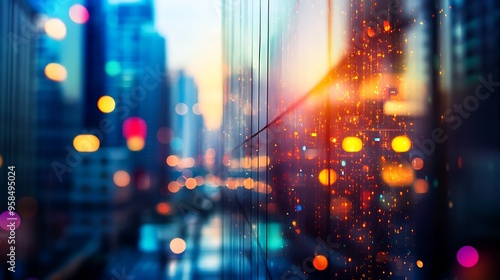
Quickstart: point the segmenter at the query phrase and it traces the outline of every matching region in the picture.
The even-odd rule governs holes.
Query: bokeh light
[[[375,31],[372,27],[368,27],[367,30],[367,35],[370,37],[374,37],[376,35]]]
[[[134,137],[145,139],[147,134],[147,127],[146,123],[142,118],[138,117],[128,117],[123,123],[123,136],[127,139]]]
[[[321,255],[316,255],[312,261],[314,268],[321,271],[326,269],[328,265],[328,260],[325,256]]]
[[[427,181],[423,179],[416,179],[413,184],[413,188],[415,193],[420,194],[428,193],[427,192],[429,188],[429,185]]]
[[[192,168],[195,164],[195,160],[192,158],[183,158],[185,159],[181,159],[178,164],[178,167],[182,169],[187,168]]]
[[[411,166],[407,165],[399,164],[385,164],[382,168],[382,180],[388,185],[392,187],[396,187],[407,186],[411,184],[414,180],[414,171]]]
[[[318,178],[321,184],[325,186],[329,186],[333,184],[336,180],[337,179],[337,175],[335,171],[331,169],[324,169],[319,173]]]
[[[352,209],[352,202],[348,199],[344,197],[336,197],[332,199],[331,200],[331,204],[330,202],[331,207],[330,211],[333,216],[340,218],[346,218],[350,216]]]
[[[172,193],[177,193],[180,189],[181,186],[180,185],[177,181],[172,181],[168,184],[167,189]]]
[[[156,209],[158,213],[162,215],[166,215],[170,213],[171,209],[171,207],[169,203],[163,202],[161,202],[157,204]]]
[[[357,137],[347,137],[343,139],[342,144],[342,149],[347,152],[359,152],[362,148],[363,147],[362,140]]]
[[[105,72],[110,76],[116,76],[121,73],[122,69],[121,68],[121,64],[117,61],[108,61],[105,65]]]
[[[205,180],[203,177],[198,175],[198,176],[195,177],[196,182],[197,186],[202,186],[204,184]]]
[[[185,184],[186,188],[191,190],[195,188],[196,188],[197,184],[196,180],[193,178],[188,178],[187,180],[186,178]]]
[[[396,152],[407,152],[411,147],[411,141],[407,136],[403,135],[395,137],[392,141],[391,144],[392,149]]]
[[[87,22],[89,18],[89,13],[87,9],[82,5],[79,4],[75,4],[70,7],[69,12],[69,16],[72,21],[78,24],[83,24]]]
[[[56,18],[52,18],[52,19],[47,20],[44,25],[44,29],[47,35],[52,38],[57,40],[61,40],[65,38],[67,33],[66,25],[61,20]]]
[[[180,254],[184,252],[186,248],[186,243],[183,239],[179,238],[173,238],[170,243],[170,247],[171,251],[175,254]]]
[[[60,82],[66,80],[67,76],[67,72],[66,68],[62,65],[57,63],[48,63],[44,69],[44,73],[48,79],[58,82]]]
[[[192,109],[193,113],[197,115],[201,115],[202,114],[201,109],[199,103],[197,103],[193,105]]]
[[[243,187],[247,189],[252,189],[254,186],[254,180],[251,178],[246,178],[243,182]]]
[[[477,251],[474,247],[470,246],[463,246],[463,247],[459,249],[456,255],[457,261],[464,267],[468,268],[472,267],[476,265],[479,259],[479,256]]]
[[[101,97],[100,97],[97,103],[97,105],[100,111],[104,113],[111,113],[115,108],[116,104],[114,99],[110,96],[103,96]]]
[[[391,27],[390,22],[386,20],[385,19],[383,23],[384,29],[385,32],[390,31]]]
[[[173,136],[173,134],[172,130],[166,127],[160,127],[157,132],[157,140],[162,144],[168,144],[171,140]]]
[[[415,170],[419,170],[423,168],[424,167],[424,163],[423,159],[419,158],[414,158],[412,161],[412,166]]]
[[[94,152],[98,150],[100,146],[100,142],[98,138],[95,136],[91,134],[80,134],[75,137],[73,141],[73,145],[75,149],[76,150],[80,152]]]
[[[417,259],[416,264],[418,268],[423,268],[424,265],[423,262],[424,261],[418,260]]]
[[[122,170],[115,172],[113,176],[113,182],[119,187],[125,187],[129,185],[131,179],[129,174],[125,171]]]
[[[188,112],[188,106],[186,104],[182,103],[178,103],[175,107],[175,112],[180,115],[186,115]]]
[[[9,210],[2,212],[0,215],[0,228],[1,228],[6,231],[10,232],[12,228],[8,227],[11,222],[15,221],[14,226],[16,230],[21,224],[21,219],[18,213],[14,211],[7,211]]]
[[[143,138],[136,136],[127,139],[127,147],[132,151],[139,151],[143,149],[145,145],[145,141]]]
[[[175,167],[179,163],[179,159],[178,157],[174,155],[171,155],[167,157],[166,161],[167,165],[172,166],[170,167]]]

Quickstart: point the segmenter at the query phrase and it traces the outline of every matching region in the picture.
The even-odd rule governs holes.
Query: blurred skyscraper
[[[36,50],[33,38],[36,27],[36,19],[34,10],[24,1],[7,0],[0,2],[0,181],[2,185],[0,212],[6,211],[8,203],[12,206],[9,196],[13,196],[18,204],[14,205],[22,220],[24,227],[17,230],[18,244],[11,244],[7,242],[8,231],[0,229],[0,270],[0,279],[8,279],[12,273],[7,270],[9,257],[7,254],[12,245],[16,246],[16,264],[20,268],[26,267],[28,262],[26,257],[29,253],[30,247],[34,245],[32,241],[36,235],[35,221],[26,217],[21,201],[28,199],[32,202],[37,189],[35,177],[36,171],[36,150],[37,146],[36,129],[36,94],[34,87]],[[22,243],[18,240],[23,237],[30,241]],[[15,189],[7,188],[13,184],[7,182],[14,182]],[[14,175],[15,180],[7,180]],[[25,274],[22,270],[18,275]]]
[[[158,130],[167,125],[168,116],[165,112],[168,102],[167,96],[168,89],[164,80],[166,63],[165,40],[154,29],[153,6],[152,1],[89,1],[89,12],[96,15],[90,18],[86,34],[87,68],[85,103],[85,125],[87,129],[100,129],[104,124],[110,128],[107,132],[103,131],[102,146],[118,147],[127,145],[132,152],[130,156],[138,167],[135,171],[137,176],[144,177],[138,181],[147,182],[136,187],[146,189],[152,186],[162,185],[165,181],[163,168],[167,152],[167,146],[159,142],[157,138]],[[143,138],[130,141],[123,135],[123,124],[130,118],[138,118],[146,124]],[[104,113],[97,105],[101,96],[110,96],[114,102],[114,111]]]
[[[171,87],[172,93],[170,99],[171,104],[170,111],[173,116],[171,123],[174,138],[170,144],[175,153],[182,158],[194,158],[196,161],[199,154],[200,156],[201,135],[203,128],[203,122],[198,103],[198,89],[193,77],[187,75],[183,70],[171,73]]]

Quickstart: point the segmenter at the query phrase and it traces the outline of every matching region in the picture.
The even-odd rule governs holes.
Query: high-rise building
[[[84,122],[87,129],[98,129],[104,121],[111,129],[103,134],[102,144],[106,147],[117,147],[126,146],[134,152],[130,156],[136,165],[133,169],[137,169],[134,174],[146,178],[149,183],[137,187],[141,189],[163,185],[165,181],[165,174],[164,169],[168,146],[158,141],[158,131],[167,126],[168,118],[166,111],[168,103],[168,88],[165,80],[166,50],[165,39],[154,30],[153,5],[152,1],[90,1],[88,10],[97,15],[90,18],[86,33],[87,67]],[[130,141],[124,136],[123,125],[130,119],[135,119],[145,124],[143,135]],[[114,109],[109,112],[104,112],[96,106],[102,96],[112,97]]]
[[[201,151],[201,137],[203,126],[203,122],[198,103],[198,89],[193,77],[187,75],[184,71],[180,70],[172,73],[171,78],[170,112],[172,113],[171,125],[174,138],[172,144],[173,152],[182,158],[194,158],[196,161]]]

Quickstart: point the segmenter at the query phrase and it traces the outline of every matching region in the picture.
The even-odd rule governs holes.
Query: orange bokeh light
[[[195,188],[196,188],[197,184],[196,179],[192,178],[187,178],[185,182],[186,188],[191,190]]]
[[[171,155],[167,157],[166,161],[167,165],[172,166],[170,167],[174,167],[179,163],[179,159],[178,157],[174,155]]]
[[[120,170],[120,171],[115,172],[113,179],[114,183],[119,187],[126,187],[130,182],[130,175],[125,171]]]
[[[181,186],[180,185],[177,181],[172,181],[168,184],[167,188],[170,192],[175,193],[177,193],[180,189]]]
[[[316,269],[321,271],[326,269],[328,265],[328,260],[325,256],[321,255],[316,255],[312,261],[313,265]]]

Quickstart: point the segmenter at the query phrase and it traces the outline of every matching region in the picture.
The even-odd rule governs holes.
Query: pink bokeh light
[[[477,264],[479,257],[477,250],[471,246],[463,246],[463,247],[459,249],[456,256],[459,263],[464,267],[469,268],[474,266]]]
[[[87,22],[89,18],[89,13],[85,6],[79,4],[75,4],[70,7],[69,12],[69,16],[72,21],[78,24],[83,24]]]

